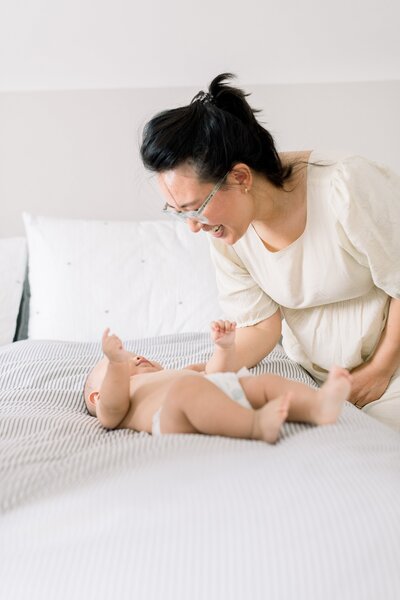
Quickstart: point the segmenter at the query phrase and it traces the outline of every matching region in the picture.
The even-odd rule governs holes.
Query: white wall
[[[199,88],[192,88],[90,91],[18,92],[0,94],[0,237],[23,233],[21,211],[57,216],[116,219],[142,219],[159,218],[162,203],[139,159],[140,132],[144,122],[157,111],[188,102]],[[400,172],[400,81],[394,82],[250,86],[252,106],[263,109],[262,120],[275,136],[280,149],[343,149],[362,154],[386,164]]]
[[[47,89],[96,89],[189,86],[204,86],[214,74],[225,71],[236,72],[244,84],[250,84],[400,80],[400,3],[396,0],[302,0],[249,0],[242,2],[231,0],[149,0],[4,0],[0,5],[0,91]]]
[[[195,3],[187,0],[4,0],[0,5],[0,236],[22,233],[21,210],[64,216],[103,218],[156,218],[161,203],[137,157],[141,126],[155,111],[188,102],[194,93],[205,86],[215,74],[228,70],[238,74],[238,84],[253,92],[252,104],[264,110],[264,119],[276,138],[280,149],[343,148],[369,156],[400,170],[400,138],[398,108],[400,104],[400,3],[396,0],[302,0],[246,0],[205,0]]]

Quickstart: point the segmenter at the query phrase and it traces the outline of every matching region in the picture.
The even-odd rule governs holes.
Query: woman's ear
[[[250,189],[252,184],[252,173],[250,168],[246,164],[242,163],[238,163],[232,168],[231,173],[234,179],[235,183],[242,185],[246,188]]]

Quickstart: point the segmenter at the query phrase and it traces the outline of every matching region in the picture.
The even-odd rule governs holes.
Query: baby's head
[[[99,390],[106,374],[109,362],[108,358],[104,356],[91,370],[88,375],[84,387],[84,397],[87,408],[89,412],[92,416],[96,416],[96,402],[99,396]],[[139,356],[131,352],[132,358],[129,362],[129,372],[131,377],[140,374],[145,374],[152,373],[163,370],[163,366],[155,361],[151,361],[142,356]]]

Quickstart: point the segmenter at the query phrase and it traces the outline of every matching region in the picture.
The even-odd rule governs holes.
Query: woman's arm
[[[274,349],[280,339],[282,330],[280,309],[276,313],[267,319],[255,325],[238,329],[236,339],[236,352],[238,368],[245,366],[249,368],[254,366]]]
[[[233,345],[226,348],[216,345],[213,355],[207,364],[206,369],[207,373],[222,371],[238,371],[241,367],[245,366],[249,368],[254,366],[268,354],[269,354],[279,341],[281,333],[281,317],[279,309],[275,314],[261,322],[251,326],[236,329],[235,342]]]
[[[353,370],[352,390],[350,401],[360,408],[373,401],[378,399],[382,396],[389,384],[391,378],[400,364],[400,300],[391,298],[386,326],[383,332],[373,356],[369,360]]]

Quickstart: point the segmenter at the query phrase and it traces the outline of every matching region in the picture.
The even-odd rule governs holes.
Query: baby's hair
[[[214,78],[210,84],[207,92],[197,92],[191,103],[185,106],[164,111],[154,116],[145,126],[141,148],[142,161],[147,169],[159,173],[175,168],[185,163],[192,165],[201,181],[208,182],[215,182],[219,180],[237,164],[243,162],[255,171],[265,175],[276,187],[283,188],[285,183],[292,175],[293,165],[283,165],[280,158],[272,136],[256,119],[257,110],[252,108],[246,100],[247,94],[242,90],[226,83],[235,76],[226,72]]]

